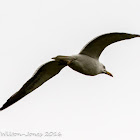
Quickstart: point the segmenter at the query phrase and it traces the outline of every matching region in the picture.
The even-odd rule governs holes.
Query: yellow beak
[[[104,73],[110,76],[113,77],[113,76],[110,72],[107,71]]]

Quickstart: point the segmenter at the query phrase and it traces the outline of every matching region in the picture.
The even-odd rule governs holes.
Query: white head
[[[101,73],[103,73],[108,75],[112,77],[114,76],[109,72],[108,72],[103,64],[101,64]]]

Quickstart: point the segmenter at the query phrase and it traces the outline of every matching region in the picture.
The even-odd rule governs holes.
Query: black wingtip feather
[[[140,35],[135,35],[135,37],[140,37]]]
[[[10,103],[8,99],[7,102],[4,104],[3,105],[0,109],[0,111],[4,110],[5,109],[14,103],[13,101],[11,104],[11,101]]]
[[[5,103],[0,109],[0,111],[1,111],[8,107],[7,105],[6,107]]]

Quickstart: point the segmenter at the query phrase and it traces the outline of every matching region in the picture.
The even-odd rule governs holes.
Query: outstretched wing
[[[81,51],[80,54],[82,54],[90,56],[90,57],[98,59],[103,50],[109,45],[118,41],[125,40],[125,39],[129,39],[137,37],[140,37],[140,35],[131,34],[125,33],[107,33],[109,34],[105,34],[98,37],[89,42]]]
[[[45,82],[60,72],[60,70],[66,66],[67,65],[61,64],[57,61],[50,61],[39,68],[32,78],[27,81],[20,90],[10,97],[7,101],[0,109],[1,110],[2,110],[8,107],[16,102],[34,90],[40,86]]]

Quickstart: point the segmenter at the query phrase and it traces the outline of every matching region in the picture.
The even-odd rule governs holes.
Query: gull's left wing
[[[8,107],[16,102],[34,90],[40,86],[45,82],[60,72],[62,68],[63,68],[67,65],[63,64],[59,63],[61,62],[55,61],[51,61],[47,63],[40,67],[37,71],[33,76],[33,77],[26,82],[20,90],[10,97],[7,101],[0,109],[1,110],[2,110]]]
[[[129,39],[137,37],[140,37],[140,35],[133,34],[123,33],[109,33],[107,34],[102,35],[98,37],[97,37],[91,41],[81,50],[80,54],[83,54],[89,56],[93,58],[98,59],[103,50],[109,45],[116,42],[123,40]]]

